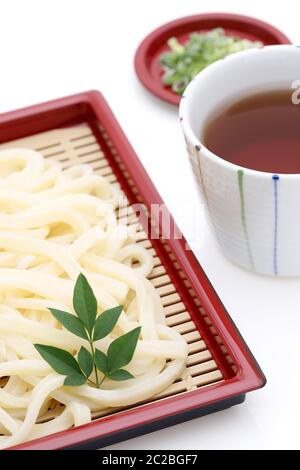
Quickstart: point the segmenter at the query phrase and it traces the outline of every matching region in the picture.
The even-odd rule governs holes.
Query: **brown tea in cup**
[[[293,174],[300,173],[300,106],[292,98],[296,90],[286,89],[258,93],[246,96],[224,107],[209,119],[200,138],[208,149],[225,160],[243,167],[264,172]]]

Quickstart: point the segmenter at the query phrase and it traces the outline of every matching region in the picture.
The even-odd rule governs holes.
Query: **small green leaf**
[[[135,377],[130,373],[127,371],[123,369],[118,369],[108,374],[109,379],[117,381],[121,381],[131,379]]]
[[[104,353],[97,349],[95,351],[95,362],[97,369],[99,369],[103,374],[107,375],[108,368],[107,363],[107,357]]]
[[[116,324],[120,316],[124,306],[118,306],[105,311],[96,319],[93,336],[93,341],[99,340],[105,337],[112,331]]]
[[[91,354],[88,350],[83,347],[82,346],[78,354],[78,362],[81,369],[87,378],[91,375],[93,368],[93,358]]]
[[[119,369],[129,363],[132,359],[137,344],[138,338],[142,327],[137,327],[113,341],[110,345],[108,349],[107,355],[108,371],[110,373]]]
[[[82,375],[81,370],[75,358],[68,352],[59,348],[54,347],[40,344],[35,344],[34,346],[39,353],[48,364],[58,373],[64,375],[73,375],[75,374]]]
[[[69,331],[78,336],[85,339],[88,339],[88,337],[85,329],[83,324],[82,323],[79,318],[76,317],[76,316],[66,312],[60,310],[49,308],[49,309],[53,315],[59,322],[62,325]]]
[[[64,381],[64,385],[67,386],[79,386],[84,384],[87,380],[87,378],[82,375],[77,374],[73,374],[66,377],[66,378]]]
[[[75,286],[73,296],[73,304],[75,312],[78,317],[87,329],[90,335],[93,329],[96,317],[97,311],[97,301],[94,294],[92,289],[87,280],[85,276],[81,273],[78,277]]]

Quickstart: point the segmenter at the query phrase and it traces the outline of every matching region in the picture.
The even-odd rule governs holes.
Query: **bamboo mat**
[[[146,234],[141,227],[133,210],[126,208],[124,203],[117,210],[117,216],[120,221],[127,216],[127,224],[136,227],[138,234],[138,242],[153,254],[155,263],[154,268],[149,277],[150,281],[157,290],[161,298],[166,318],[166,324],[179,332],[188,344],[188,357],[185,371],[178,380],[160,394],[148,401],[151,402],[170,397],[182,393],[188,393],[193,390],[218,382],[223,379],[222,374],[195,325],[185,305],[170,278],[159,256],[156,252]],[[118,183],[117,178],[104,154],[91,129],[88,125],[84,124],[78,126],[49,131],[0,145],[0,148],[22,147],[35,149],[43,154],[46,158],[50,158],[60,162],[64,169],[79,163],[85,163],[91,165],[96,172],[104,177],[111,183],[120,187]],[[61,406],[55,406],[42,417],[41,421],[47,420],[61,412]],[[112,153],[116,156],[116,152],[104,131],[100,126],[101,133]],[[93,414],[94,419],[120,410],[110,409]],[[209,319],[201,309],[204,320],[209,324]],[[123,164],[124,170],[123,175],[129,177]],[[226,356],[226,351],[223,346],[223,352]],[[126,201],[125,194],[123,201]]]

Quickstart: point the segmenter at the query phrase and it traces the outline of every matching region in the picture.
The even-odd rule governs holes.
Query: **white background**
[[[249,395],[243,405],[112,446],[115,449],[222,449],[300,448],[299,426],[300,418],[300,279],[282,280],[253,275],[234,266],[224,258],[217,247],[203,214],[203,209],[192,179],[179,126],[176,108],[153,97],[138,82],[133,69],[133,60],[135,49],[146,34],[161,24],[181,16],[211,11],[226,11],[251,15],[267,21],[282,29],[294,43],[300,43],[300,32],[297,2],[290,0],[279,2],[256,0],[71,0],[12,0],[0,3],[0,38],[1,50],[0,73],[0,112],[90,89],[98,89],[103,92],[151,177],[192,246],[218,293],[267,376],[268,383],[265,388]]]

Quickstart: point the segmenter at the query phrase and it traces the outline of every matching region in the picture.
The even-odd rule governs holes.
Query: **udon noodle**
[[[63,171],[60,164],[45,159],[38,152],[27,149],[10,149],[0,151],[0,411],[0,449],[89,422],[93,412],[133,405],[153,397],[174,382],[184,370],[187,352],[187,345],[178,333],[166,326],[159,296],[147,277],[153,267],[153,256],[137,242],[127,226],[117,223],[115,211],[120,195],[117,190],[88,166],[78,165]],[[63,348],[75,355],[86,341],[65,330],[50,313],[49,306],[73,313],[72,298],[75,281],[80,272],[84,273],[92,287],[98,301],[98,315],[104,310],[122,304],[124,308],[117,325],[109,336],[97,342],[96,347],[105,352],[112,340],[138,326],[143,327],[133,359],[126,368],[134,375],[133,379],[122,382],[105,380],[99,389],[86,385],[75,387],[63,386],[64,377],[54,372],[32,345],[38,343]],[[40,419],[48,410],[58,406],[62,410],[52,419],[44,422]]]

